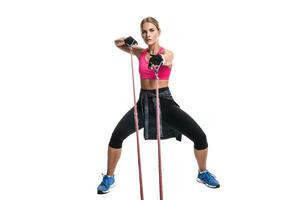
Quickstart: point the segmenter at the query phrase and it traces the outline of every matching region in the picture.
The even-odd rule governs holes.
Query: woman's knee
[[[202,142],[200,143],[194,143],[194,148],[197,150],[203,150],[207,148],[208,148],[208,143],[206,142]]]
[[[132,130],[127,127],[126,129],[125,127],[121,128],[118,126],[117,126],[113,133],[112,133],[109,144],[110,147],[120,149],[118,148],[122,148],[123,141],[130,135],[133,133],[133,130]]]
[[[118,149],[122,148],[122,146],[124,139],[119,138],[117,137],[113,137],[113,134],[109,142],[109,147],[116,148],[114,149]]]
[[[194,148],[197,150],[202,150],[208,148],[208,144],[206,136],[203,132],[202,134],[198,134],[197,137],[192,138],[192,140],[194,143]]]

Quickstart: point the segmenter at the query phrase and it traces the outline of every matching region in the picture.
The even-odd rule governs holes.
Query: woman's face
[[[160,30],[159,32],[157,28],[154,24],[147,22],[143,24],[142,29],[142,37],[144,41],[147,45],[151,45],[158,41],[159,36],[160,34]]]

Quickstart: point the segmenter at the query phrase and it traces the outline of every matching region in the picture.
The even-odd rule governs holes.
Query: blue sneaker
[[[216,180],[216,176],[210,173],[209,171],[205,170],[206,171],[199,172],[197,177],[197,181],[204,184],[208,187],[213,188],[219,188],[220,186],[219,182]]]
[[[103,175],[102,173],[103,179],[101,183],[97,188],[97,193],[100,194],[105,194],[109,192],[111,188],[113,188],[115,185],[115,180],[114,176]]]

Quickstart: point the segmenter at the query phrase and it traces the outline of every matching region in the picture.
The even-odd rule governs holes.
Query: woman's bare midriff
[[[151,90],[156,89],[156,80],[148,79],[142,79],[141,82],[141,88],[147,90]],[[159,88],[169,87],[168,86],[168,82],[170,81],[166,80],[159,80]]]

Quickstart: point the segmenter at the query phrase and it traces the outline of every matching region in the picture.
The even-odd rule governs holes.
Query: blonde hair
[[[149,16],[149,17],[144,18],[141,22],[140,25],[141,30],[142,30],[143,24],[148,22],[154,24],[160,33],[161,30],[160,29],[159,22],[154,18]]]

